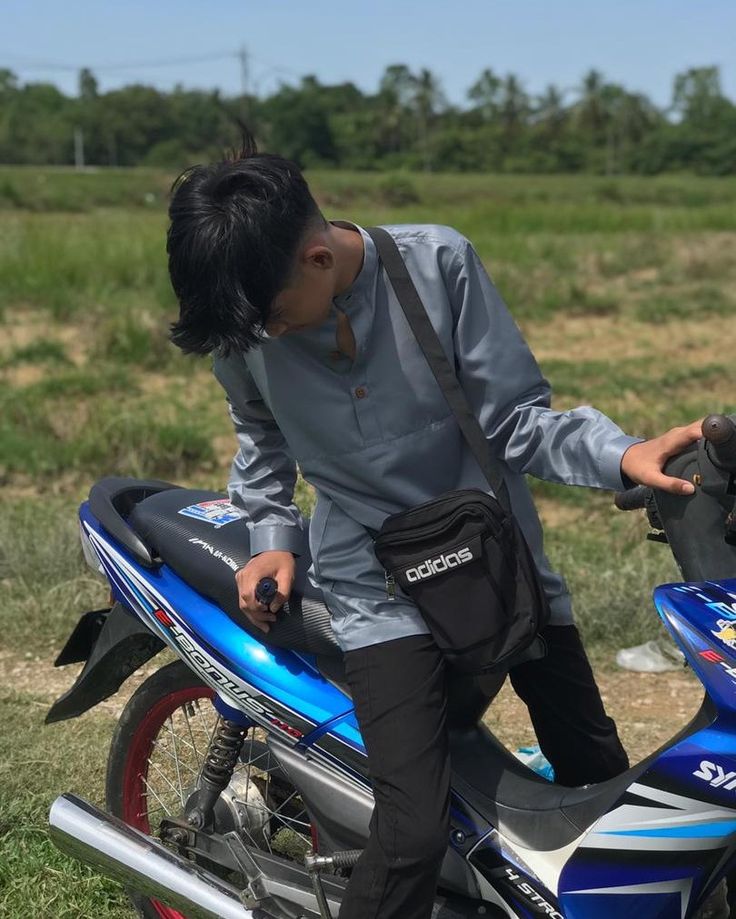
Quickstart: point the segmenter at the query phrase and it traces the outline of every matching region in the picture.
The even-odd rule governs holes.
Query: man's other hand
[[[287,600],[292,588],[295,571],[295,559],[293,553],[286,551],[265,551],[256,555],[242,568],[237,571],[235,576],[238,590],[240,608],[257,628],[267,633],[270,629],[270,623],[275,621],[277,612]],[[260,580],[267,577],[274,578],[279,589],[268,607],[258,601],[255,596],[255,590]]]
[[[668,460],[682,452],[702,436],[702,419],[682,427],[676,427],[660,436],[629,447],[624,454],[621,464],[621,471],[635,483],[679,495],[692,495],[695,490],[694,483],[664,474],[663,469]]]

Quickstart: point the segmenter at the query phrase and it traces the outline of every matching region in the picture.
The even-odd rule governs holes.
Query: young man
[[[313,583],[323,590],[345,658],[346,670],[368,755],[376,802],[369,844],[354,871],[340,916],[344,919],[425,919],[429,916],[440,865],[447,845],[449,784],[444,664],[415,606],[404,596],[389,597],[369,532],[379,529],[385,517],[456,488],[489,489],[411,332],[366,233],[354,223],[324,220],[295,164],[251,149],[230,161],[187,171],[174,186],[168,240],[170,276],[182,309],[171,339],[187,353],[215,353],[214,372],[226,392],[240,447],[232,466],[229,493],[250,517],[252,560],[236,574],[243,610],[266,633],[293,586],[294,555],[305,551],[302,519],[292,500],[297,470],[316,488],[317,504],[309,529]],[[697,422],[644,443],[623,433],[611,420],[588,406],[561,413],[550,408],[550,388],[469,241],[447,226],[390,226],[418,291],[504,473],[514,511],[534,555],[552,609],[547,658],[517,666],[510,675],[514,688],[527,704],[540,744],[564,785],[602,781],[627,768],[627,758],[603,706],[575,625],[564,580],[551,569],[543,551],[541,527],[524,477],[526,473],[552,481],[618,490],[634,482],[689,494],[693,485],[663,475],[664,462],[700,436]],[[276,578],[279,594],[268,610],[255,600],[254,587],[265,576]]]

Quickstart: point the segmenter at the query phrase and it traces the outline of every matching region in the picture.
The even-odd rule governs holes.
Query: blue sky
[[[10,67],[25,81],[48,80],[75,94],[77,67],[93,66],[103,89],[140,81],[166,90],[181,82],[185,87],[220,88],[225,94],[239,91],[242,76],[235,52],[244,45],[249,53],[249,86],[269,93],[282,81],[291,82],[310,72],[326,83],[351,80],[366,91],[373,91],[386,64],[402,62],[414,69],[428,66],[439,76],[449,100],[462,104],[466,91],[485,66],[501,73],[516,72],[530,93],[541,92],[549,82],[573,91],[584,72],[595,65],[610,79],[647,94],[660,106],[669,103],[673,74],[692,66],[720,64],[724,89],[731,98],[736,98],[736,2],[732,0],[563,0],[374,0],[359,3],[333,0],[262,0],[258,3],[229,0],[117,0],[3,0],[0,33],[0,67]],[[150,66],[148,62],[162,62],[211,55],[215,60]]]

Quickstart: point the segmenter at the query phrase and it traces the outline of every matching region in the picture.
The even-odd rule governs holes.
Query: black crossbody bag
[[[392,236],[379,227],[367,229],[410,326],[451,409],[496,498],[478,489],[455,490],[387,518],[375,538],[375,553],[387,574],[387,583],[396,583],[416,603],[440,650],[458,670],[475,673],[505,670],[519,662],[544,656],[545,648],[539,633],[549,620],[549,606],[531,552],[511,511],[508,491],[500,471],[492,459],[484,433],[466,398]]]

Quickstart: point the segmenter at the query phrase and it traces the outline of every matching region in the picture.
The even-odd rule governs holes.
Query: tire
[[[190,793],[194,790],[204,756],[218,716],[210,701],[215,693],[181,661],[177,660],[154,673],[133,694],[122,713],[112,739],[108,760],[106,784],[106,805],[109,812],[148,835],[156,838],[157,820],[149,819],[164,805],[164,814],[180,817]],[[305,851],[313,845],[316,850],[316,838],[300,797],[270,752],[262,729],[251,729],[248,733],[230,789],[240,787],[237,809],[246,822],[239,825],[248,843],[285,857],[301,860]],[[125,890],[142,919],[187,919],[180,912],[132,890]],[[162,785],[159,780],[167,767],[171,772]],[[176,757],[176,771],[170,764],[172,748]],[[219,825],[218,804],[215,811],[215,827]],[[156,806],[150,807],[152,797]]]
[[[112,740],[108,760],[106,782],[106,805],[109,812],[149,835],[151,830],[145,792],[148,772],[148,760],[153,750],[154,742],[169,717],[186,704],[211,699],[214,693],[182,661],[175,661],[156,672],[139,687],[128,702],[118,722]],[[130,890],[126,890],[138,914],[145,919],[187,919],[182,914],[172,908]]]

